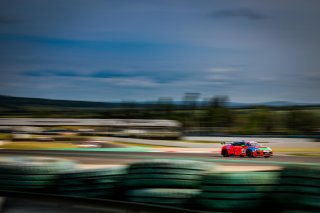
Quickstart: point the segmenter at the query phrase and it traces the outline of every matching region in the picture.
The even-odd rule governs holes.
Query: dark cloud
[[[37,70],[33,71],[25,71],[21,73],[25,76],[36,77],[52,76],[55,77],[80,77],[99,78],[112,78],[131,77],[136,77],[140,74],[138,73],[131,73],[112,71],[96,71],[88,73],[82,73],[74,71],[65,71],[47,70]]]
[[[40,77],[53,77],[82,78],[102,79],[115,78],[146,78],[151,79],[159,83],[167,83],[178,80],[191,78],[190,74],[186,73],[179,73],[176,71],[172,71],[169,77],[165,72],[151,71],[132,70],[130,71],[112,70],[96,71],[92,71],[84,73],[68,70],[29,70],[27,71],[23,71],[20,73],[22,76],[35,77],[33,78]]]
[[[163,96],[181,97],[183,93],[190,90],[199,92],[208,97],[218,94],[227,94],[234,100],[240,102],[286,100],[297,102],[320,102],[318,73],[320,62],[317,57],[320,49],[319,10],[319,0],[291,0],[289,5],[276,0],[250,1],[172,0],[152,1],[144,0],[134,1],[126,0],[120,1],[90,0],[58,0],[54,1],[42,0],[0,0],[0,88],[3,93],[25,96],[41,96],[49,98],[83,99],[87,98],[105,100],[106,94],[113,94],[112,99],[117,100],[134,98],[140,100]],[[157,89],[141,89],[141,85]],[[244,67],[236,67],[232,70],[237,63]]]
[[[263,14],[250,9],[224,9],[226,10],[221,10],[217,11],[212,14],[211,13],[211,17],[216,18],[240,18],[250,20],[262,20],[268,18],[267,16]]]
[[[0,16],[0,24],[4,24],[9,25],[14,24],[18,24],[22,22],[23,21],[17,18],[4,16]]]
[[[36,77],[54,76],[59,77],[77,77],[81,76],[81,74],[71,71],[62,71],[44,70],[38,70],[34,71],[26,71],[21,73],[25,76]]]

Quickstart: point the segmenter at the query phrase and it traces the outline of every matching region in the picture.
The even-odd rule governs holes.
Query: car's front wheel
[[[247,150],[246,152],[246,156],[250,158],[253,158],[254,157],[252,151],[251,150]]]
[[[228,152],[225,148],[222,152],[223,157],[229,157],[229,156]]]

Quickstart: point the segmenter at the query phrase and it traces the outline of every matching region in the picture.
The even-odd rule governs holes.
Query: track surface
[[[225,158],[217,153],[212,154],[208,153],[173,153],[151,152],[113,152],[87,151],[89,152],[81,151],[60,151],[52,150],[48,151],[38,150],[0,150],[0,156],[11,155],[29,155],[57,157],[61,157],[78,161],[82,163],[89,164],[123,164],[131,162],[156,158],[164,158],[187,159],[202,160],[212,162],[216,162],[224,164],[237,164],[241,163],[243,165],[262,164],[269,165],[291,163],[311,163],[320,164],[320,157],[309,157],[287,156],[274,156],[270,158],[249,158],[231,157]]]

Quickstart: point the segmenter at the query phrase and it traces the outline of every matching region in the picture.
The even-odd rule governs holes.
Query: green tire
[[[119,179],[106,179],[108,178],[102,179],[103,178],[99,179],[79,179],[69,180],[69,178],[66,182],[65,180],[63,181],[60,180],[57,185],[60,186],[65,186],[82,185],[100,185],[111,184],[115,184],[119,183]]]
[[[157,174],[151,173],[149,174],[132,174],[128,175],[127,179],[163,179],[177,179],[189,181],[190,180],[202,180],[202,176],[197,175],[179,174]]]
[[[238,193],[229,193],[227,192],[223,193],[219,193],[203,192],[200,197],[202,198],[209,199],[214,199],[214,200],[218,199],[223,200],[252,200],[264,198],[266,194],[264,193],[254,192],[250,193],[246,192]]]
[[[43,180],[33,181],[17,180],[6,180],[0,179],[0,183],[1,187],[3,185],[15,185],[19,186],[24,185],[28,185],[32,186],[36,185],[45,186],[51,185],[55,182],[52,180]]]
[[[307,210],[320,212],[320,167],[316,165],[287,165],[282,171],[280,177],[279,185],[276,190],[274,196],[277,204],[281,206],[285,209],[298,210]]]
[[[281,173],[281,177],[293,177],[310,178],[314,178],[319,179],[320,175],[320,166],[312,165],[288,165],[283,169]]]
[[[202,171],[202,170],[183,169],[176,168],[140,168],[136,169],[132,169],[130,170],[130,174],[175,174],[192,175],[203,175],[207,170]]]
[[[201,184],[201,181],[195,180],[191,180],[185,181],[187,180],[173,179],[149,179],[145,178],[147,179],[134,179],[126,180],[124,184],[129,187],[146,188],[146,187],[153,188],[164,188],[168,187],[173,188],[199,188]]]
[[[237,173],[215,173],[206,175],[204,179],[203,184],[204,186],[211,185],[237,185],[241,186],[246,185],[255,185],[259,184],[268,185],[276,184],[278,179],[278,174],[273,172],[239,172]]]
[[[271,185],[268,186],[264,185],[242,185],[234,187],[235,186],[216,185],[214,186],[207,186],[203,187],[203,191],[208,192],[214,193],[217,192],[236,193],[251,192],[269,192],[274,190],[275,188],[275,186]]]
[[[296,192],[298,193],[277,193],[278,197],[277,197],[280,204],[284,207],[288,209],[307,210],[319,211],[320,209],[320,204],[319,199],[320,201],[320,195],[314,195],[310,194],[300,193]]]
[[[193,197],[199,195],[200,191],[201,190],[195,189],[187,189],[169,188],[146,188],[148,189],[129,190],[127,193],[128,196],[135,197],[149,197],[168,198],[184,198],[182,199]]]
[[[200,190],[194,189],[185,189],[163,188],[150,188],[148,189],[144,189],[134,190],[128,191],[126,195],[128,200],[133,202],[137,202],[153,204],[170,206],[181,207],[186,207],[188,203],[191,199],[193,199],[199,195],[200,194]]]
[[[120,166],[116,167],[109,168],[95,169],[78,169],[74,171],[68,172],[66,172],[60,175],[60,178],[63,179],[69,179],[86,178],[93,177],[91,178],[98,177],[114,177],[116,178],[120,176],[128,174],[127,173],[127,167],[125,166]]]
[[[201,198],[201,199],[198,200],[198,203],[204,208],[209,210],[227,212],[225,211],[238,212],[242,212],[257,208],[262,202],[261,200],[224,200],[216,199],[218,200]]]
[[[0,158],[0,174],[18,174],[22,175],[35,174],[56,174],[75,169],[76,165],[74,162],[67,160],[56,158],[34,157],[27,157],[19,156],[17,157],[10,157]]]
[[[115,197],[116,192],[111,190],[108,191],[104,190],[92,190],[94,191],[82,190],[84,191],[78,190],[80,191],[67,191],[62,193],[61,195],[69,197],[75,197],[92,198],[107,198],[111,199],[111,198]],[[57,194],[59,194],[58,192]]]
[[[277,187],[276,191],[280,193],[284,192],[285,193],[299,193],[303,194],[308,193],[320,196],[320,187],[309,186],[301,185],[281,185]]]
[[[201,161],[183,160],[172,160],[162,159],[159,159],[155,160],[151,160],[147,161],[137,162],[130,164],[129,169],[130,174],[132,172],[130,171],[137,169],[154,168],[169,169],[167,168],[179,169],[196,170],[203,171],[207,171],[215,169],[216,167],[215,165]]]
[[[8,174],[1,174],[1,176],[0,178],[3,180],[13,180],[20,181],[18,180],[25,181],[38,181],[49,180],[53,180],[57,178],[57,175],[51,174],[53,175],[26,175]]]
[[[62,192],[71,191],[86,191],[103,190],[101,189],[108,190],[112,190],[116,188],[115,185],[80,185],[78,186],[72,186],[58,187],[57,190]]]

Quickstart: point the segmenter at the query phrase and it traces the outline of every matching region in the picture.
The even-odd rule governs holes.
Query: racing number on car
[[[246,152],[246,149],[244,148],[242,148],[241,153],[243,156]]]

